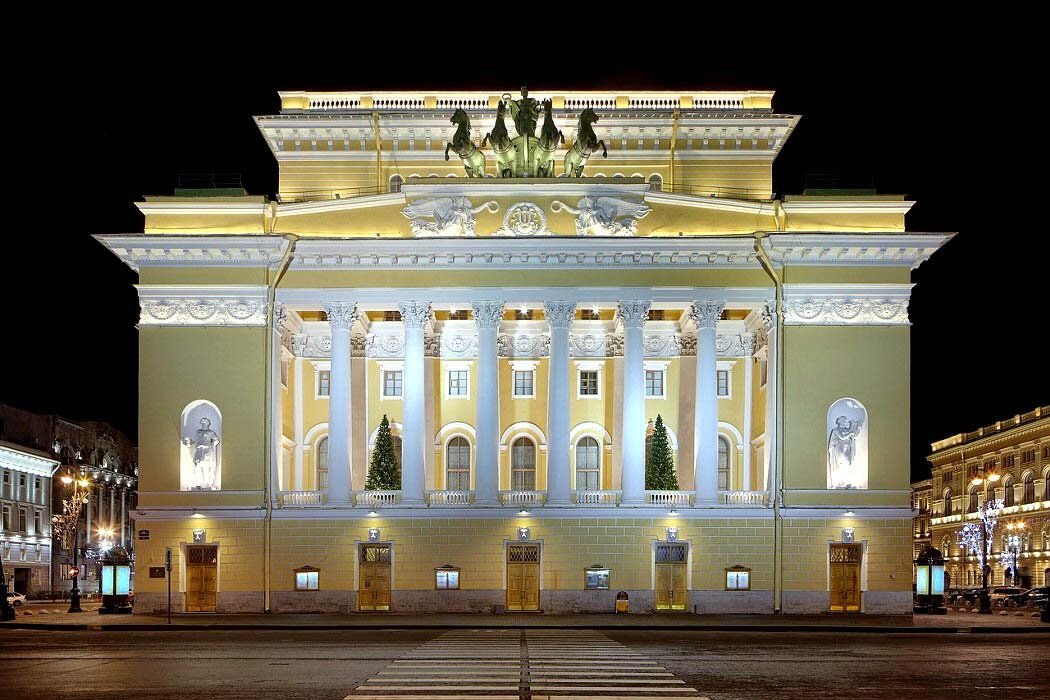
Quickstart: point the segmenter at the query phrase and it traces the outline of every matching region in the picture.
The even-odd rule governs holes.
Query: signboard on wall
[[[150,531],[147,529],[139,529],[137,532],[137,540],[150,540]]]
[[[149,569],[149,578],[165,578],[165,566],[150,566]]]

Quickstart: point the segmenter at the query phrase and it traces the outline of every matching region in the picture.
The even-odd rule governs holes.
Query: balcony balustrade
[[[723,505],[732,506],[765,506],[767,502],[767,492],[763,491],[719,491],[719,503]]]
[[[470,490],[435,490],[426,492],[426,501],[428,505],[437,507],[446,506],[464,506],[472,504],[474,500],[474,491]]]
[[[510,490],[500,491],[500,502],[504,505],[524,507],[542,505],[546,500],[546,491]]]
[[[646,501],[649,505],[658,506],[688,506],[691,504],[693,493],[688,491],[646,490]]]
[[[353,499],[354,505],[361,507],[368,507],[372,508],[397,505],[400,502],[401,490],[376,490],[374,491],[357,491],[353,493]]]
[[[312,507],[323,506],[327,501],[327,493],[324,491],[283,491],[279,493],[281,505],[285,507]]]
[[[618,490],[574,490],[572,493],[572,499],[574,504],[582,506],[612,506],[619,505],[622,497],[622,491]]]

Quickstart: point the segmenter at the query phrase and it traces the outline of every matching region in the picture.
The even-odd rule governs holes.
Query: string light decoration
[[[961,549],[979,557],[982,570],[986,567],[990,553],[990,546],[993,541],[994,530],[998,522],[998,515],[1003,503],[1001,500],[989,500],[980,506],[978,513],[982,524],[974,522],[969,523],[962,527],[958,533],[958,542]]]

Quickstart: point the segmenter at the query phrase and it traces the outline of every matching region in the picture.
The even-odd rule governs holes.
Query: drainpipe
[[[272,421],[274,417],[273,406],[277,398],[273,390],[273,368],[274,356],[273,327],[275,292],[291,261],[298,238],[295,234],[286,234],[282,236],[288,244],[273,277],[268,283],[267,289],[266,352],[265,375],[267,401],[264,407],[264,424],[268,429],[266,435],[266,458],[264,464],[264,556],[263,560],[264,602],[264,611],[268,614],[271,610],[271,594],[270,565],[271,559],[273,494],[271,488],[271,470],[277,457],[275,450]],[[270,232],[276,225],[277,213],[275,205],[272,210]]]
[[[785,349],[783,327],[783,281],[773,264],[762,244],[768,232],[755,232],[755,253],[763,268],[775,284],[775,325],[773,330],[776,338],[776,355],[773,369],[775,398],[774,417],[776,444],[770,463],[773,470],[774,547],[773,551],[774,583],[774,606],[776,615],[783,612],[783,527],[781,510],[783,497],[783,462],[782,455],[783,433],[784,359]]]

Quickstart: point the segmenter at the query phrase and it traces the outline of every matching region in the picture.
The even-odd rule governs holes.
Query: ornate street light
[[[1006,538],[1007,550],[1011,563],[1012,579],[1013,584],[1017,586],[1020,579],[1019,572],[1019,555],[1023,545],[1025,525],[1020,522],[1007,524],[1008,533]]]
[[[90,481],[83,477],[76,478],[68,473],[59,478],[64,485],[72,487],[72,492],[69,498],[63,499],[63,514],[55,515],[51,519],[53,535],[61,541],[65,549],[71,549],[73,554],[73,565],[70,570],[72,581],[69,613],[82,612],[80,605],[80,591],[78,585],[79,572],[78,555],[78,542],[79,522],[84,506],[89,502],[90,494]]]
[[[959,533],[960,546],[974,554],[978,554],[981,566],[982,580],[979,614],[991,614],[991,606],[989,592],[989,574],[991,569],[988,562],[990,553],[989,547],[998,519],[999,510],[1002,506],[1002,501],[988,499],[989,484],[993,484],[1001,478],[997,473],[992,472],[983,478],[974,478],[971,482],[973,486],[983,486],[984,499],[977,511],[982,524],[971,523],[963,527]]]

